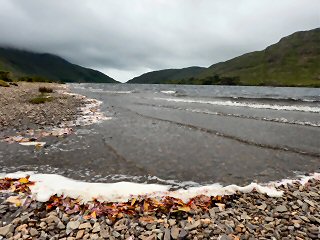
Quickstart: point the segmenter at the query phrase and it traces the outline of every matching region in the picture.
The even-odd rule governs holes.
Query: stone
[[[172,227],[171,230],[171,235],[172,239],[177,239],[179,235],[179,231],[180,229],[176,227]]]
[[[215,214],[215,209],[213,208],[209,210],[210,217],[213,218],[215,217],[216,213]]]
[[[80,224],[78,228],[79,229],[91,229],[92,227],[90,223],[91,222],[87,222]]]
[[[5,236],[9,233],[11,232],[11,234],[14,230],[14,226],[12,224],[8,224],[10,225],[7,225],[3,227],[0,228],[0,234],[1,236]]]
[[[86,232],[82,229],[83,230],[79,230],[76,235],[76,239],[82,239],[83,235],[84,237],[84,232]]]
[[[233,240],[226,235],[224,234],[218,237],[220,238],[217,239],[222,240]]]
[[[57,223],[61,220],[56,216],[52,215],[49,215],[45,220],[47,224],[54,222]]]
[[[30,228],[29,232],[32,237],[36,236],[40,233],[34,228]]]
[[[179,234],[178,239],[184,239],[188,234],[188,233],[185,229],[181,229],[180,233]]]
[[[199,226],[200,226],[201,223],[200,220],[199,220],[195,221],[195,222],[191,224],[192,223],[187,223],[185,229],[186,230],[190,231],[191,230],[195,229]]]
[[[57,228],[61,230],[61,229],[65,229],[65,226],[60,220],[57,225]]]
[[[272,217],[267,217],[266,216],[265,221],[270,222],[274,221],[274,218]]]
[[[170,226],[174,226],[176,224],[176,220],[174,219],[169,219],[168,222]]]
[[[80,222],[78,221],[70,221],[67,225],[66,233],[68,234],[72,231],[78,228],[80,224]]]
[[[281,206],[277,206],[275,209],[276,212],[286,212],[287,211],[287,207],[284,205],[279,205]]]
[[[267,205],[264,203],[263,203],[259,206],[257,206],[257,208],[263,211],[266,209]]]
[[[119,232],[115,231],[114,232],[113,230],[112,235],[117,238],[120,237],[121,234]]]
[[[107,230],[104,229],[100,231],[100,234],[102,238],[108,238],[110,236]]]
[[[163,240],[171,240],[171,236],[170,231],[168,228],[166,228],[164,233],[164,237]]]
[[[247,212],[243,212],[240,217],[242,217],[240,218],[244,220],[248,220],[253,219],[251,217],[247,215]]]

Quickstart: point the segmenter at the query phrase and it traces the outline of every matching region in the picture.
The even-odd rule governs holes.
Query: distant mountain
[[[58,56],[50,54],[42,54],[21,50],[10,48],[6,48],[0,47],[0,71],[8,71],[16,77],[29,76],[37,76],[45,78],[52,80],[66,82],[86,82],[109,83],[114,83],[118,81],[116,81],[110,77],[98,71],[83,67],[73,64]]]
[[[283,86],[320,86],[320,28],[307,31],[298,32],[283,38],[277,43],[268,47],[264,50],[248,53],[224,62],[218,63],[211,66],[196,77],[202,79],[213,77],[216,75],[224,77],[235,77],[239,79],[239,84],[246,85],[260,85]]]
[[[196,76],[200,74],[205,68],[199,67],[187,67],[189,68],[175,69],[168,69],[150,72],[143,74],[128,81],[127,83],[144,83],[153,84],[166,83],[172,81],[170,80],[182,79]]]
[[[224,62],[217,63],[207,68],[193,68],[162,70],[144,74],[129,81],[129,83],[161,83],[184,84],[202,84],[209,85],[213,84],[230,85],[245,85],[280,86],[301,86],[320,87],[320,27],[312,30],[297,32],[283,38],[277,43],[268,47],[261,51],[251,52]]]

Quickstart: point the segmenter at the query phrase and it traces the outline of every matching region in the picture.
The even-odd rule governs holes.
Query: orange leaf
[[[145,201],[144,202],[144,206],[143,204],[144,212],[148,212],[149,207],[149,203]]]
[[[20,178],[19,181],[20,183],[25,184],[29,182],[30,181],[26,178]]]
[[[136,198],[133,198],[131,202],[131,206],[133,206],[135,204],[136,200]]]
[[[93,211],[90,216],[92,216],[90,217],[96,219],[96,213],[97,212]]]

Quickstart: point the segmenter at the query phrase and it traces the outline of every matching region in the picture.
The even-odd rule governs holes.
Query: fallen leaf
[[[19,181],[20,183],[25,184],[29,182],[28,178],[20,178]]]

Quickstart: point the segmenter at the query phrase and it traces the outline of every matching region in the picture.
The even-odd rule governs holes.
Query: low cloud
[[[42,0],[0,0],[0,31],[0,45],[11,46],[39,52],[45,52],[57,54],[76,64],[100,70],[118,80],[125,81],[147,70],[184,67],[196,65],[205,66],[237,56],[249,51],[260,50],[271,44],[276,42],[282,37],[300,30],[306,30],[319,27],[320,23],[320,18],[319,14],[320,4],[319,0],[311,0],[307,1],[293,0],[272,1],[268,0],[248,0],[240,1],[236,0],[222,1],[200,0],[139,0],[135,1],[129,0],[67,0],[46,1]]]

